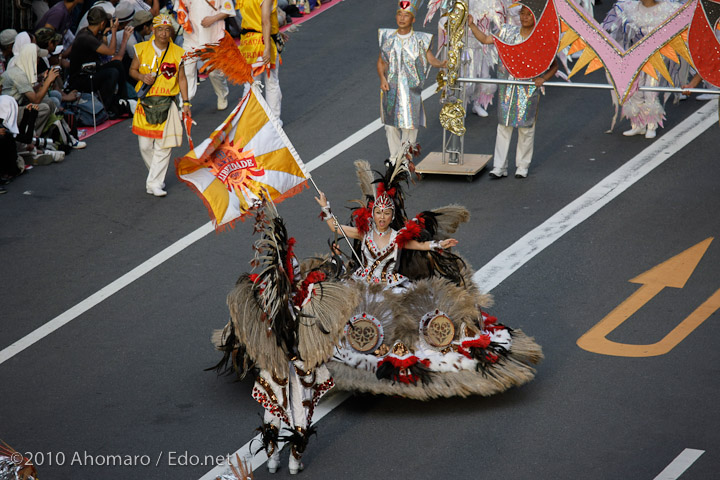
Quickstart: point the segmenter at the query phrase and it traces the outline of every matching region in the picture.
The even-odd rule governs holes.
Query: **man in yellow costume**
[[[166,195],[164,180],[169,164],[172,146],[179,146],[182,138],[182,133],[175,99],[179,92],[183,101],[182,113],[189,114],[190,108],[186,76],[182,67],[184,50],[171,41],[174,30],[171,17],[162,13],[153,19],[153,36],[151,40],[135,44],[136,55],[130,68],[130,76],[137,81],[138,103],[133,119],[132,132],[138,135],[140,152],[149,171],[146,181],[146,190],[148,194],[160,197]],[[180,130],[180,143],[177,134],[178,126]]]
[[[279,120],[280,119],[282,94],[280,88],[278,73],[278,68],[281,63],[277,42],[281,40],[277,15],[277,0],[237,0],[237,7],[242,16],[240,50],[247,63],[253,67],[253,77],[258,78],[265,72],[265,98],[271,110]],[[244,93],[248,92],[248,84]]]

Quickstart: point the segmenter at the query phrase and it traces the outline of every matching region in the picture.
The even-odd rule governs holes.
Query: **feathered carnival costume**
[[[423,400],[441,397],[495,394],[530,381],[536,372],[532,366],[543,358],[541,347],[519,330],[511,330],[485,311],[492,303],[491,297],[480,293],[472,280],[472,273],[466,262],[450,251],[441,249],[439,241],[445,239],[469,218],[469,212],[462,206],[452,205],[423,212],[411,219],[406,216],[401,184],[408,181],[407,162],[397,162],[385,175],[375,181],[368,162],[358,161],[356,167],[364,205],[352,211],[352,223],[364,236],[356,243],[356,251],[360,251],[363,264],[355,266],[349,283],[360,298],[345,326],[341,343],[328,366],[339,389],[400,396]],[[373,241],[372,211],[374,207],[392,208],[394,215],[390,228],[381,234],[390,234],[389,243],[381,250]],[[430,251],[402,249],[411,240],[430,242]],[[322,217],[326,219],[330,212],[324,209]]]
[[[284,224],[271,203],[257,210],[255,229],[263,237],[254,244],[255,256],[251,264],[259,273],[242,275],[227,298],[231,318],[225,328],[214,333],[212,342],[226,354],[215,368],[220,371],[236,372],[240,379],[252,370],[256,375],[252,395],[265,409],[263,425],[259,429],[269,459],[268,466],[272,472],[279,463],[278,439],[291,443],[290,472],[295,473],[302,468],[300,458],[314,429],[311,423],[314,409],[320,399],[334,384],[324,363],[332,356],[357,297],[355,291],[346,284],[338,281],[336,263],[314,259],[299,264],[293,252],[296,239],[288,237]],[[279,436],[281,419],[290,427],[288,436]]]
[[[602,22],[602,26],[626,51],[661,25],[682,4],[669,0],[659,0],[651,7],[646,7],[638,0],[620,0],[615,3]],[[670,94],[665,94],[662,103],[658,92],[649,92],[635,91],[622,106],[622,116],[630,120],[634,133],[644,133],[648,130],[654,132],[658,126],[662,128],[665,117],[664,105]],[[688,82],[688,66],[685,62],[677,63],[665,61],[665,65],[675,85],[682,85]],[[667,81],[661,77],[655,78],[642,71],[638,77],[637,86],[649,86],[654,87],[667,85]],[[618,98],[613,94],[613,101],[617,106]],[[611,130],[616,122],[613,118]],[[648,138],[654,138],[652,132]],[[630,135],[632,130],[625,134]]]

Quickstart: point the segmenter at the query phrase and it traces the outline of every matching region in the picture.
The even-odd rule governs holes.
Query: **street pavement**
[[[680,477],[684,480],[716,478],[720,463],[718,364],[720,240],[711,240],[720,232],[718,170],[718,125],[690,128],[691,142],[677,150],[683,122],[700,110],[718,107],[691,99],[667,106],[667,119],[656,140],[622,137],[627,121],[606,135],[613,111],[608,92],[549,88],[541,101],[533,161],[528,179],[489,180],[486,169],[470,183],[463,177],[429,175],[408,188],[408,214],[452,203],[465,204],[473,218],[457,232],[458,250],[476,268],[504,260],[503,252],[513,245],[532,250],[526,236],[541,238],[553,216],[643,154],[655,142],[672,140],[655,157],[662,161],[585,219],[568,215],[565,231],[491,288],[496,304],[490,311],[504,323],[535,337],[546,354],[532,383],[492,397],[448,398],[428,402],[354,394],[323,418],[304,458],[306,479],[365,478],[654,479],[687,448],[703,452]],[[145,170],[129,120],[91,137],[85,150],[74,151],[63,163],[36,168],[14,181],[0,200],[2,273],[0,340],[0,439],[35,457],[41,479],[198,479],[255,436],[262,409],[250,396],[251,381],[238,382],[203,370],[220,360],[209,341],[211,330],[224,326],[228,316],[225,297],[252,257],[252,221],[220,233],[209,233],[207,212],[200,199],[172,174],[167,179],[168,197],[156,198],[144,193]],[[280,73],[285,131],[306,164],[378,118],[377,28],[394,26],[394,4],[377,0],[346,0],[301,26],[288,43]],[[352,161],[364,158],[379,170],[388,150],[380,129],[311,172],[338,212],[358,194]],[[309,190],[279,205],[300,257],[325,252],[329,232],[318,219],[313,191]],[[467,117],[466,153],[492,154],[497,120],[494,105],[488,118]],[[226,113],[216,112],[211,86],[204,82],[193,104],[196,143],[221,123]],[[419,132],[423,155],[443,148],[437,94],[426,101],[428,127]],[[577,343],[590,329],[615,321],[618,326],[588,340],[592,352]],[[10,345],[30,335],[39,339],[5,359]],[[617,355],[617,344],[648,345],[634,356]],[[58,317],[63,325],[43,337],[34,332]],[[683,258],[643,277],[638,276],[698,245]],[[656,345],[667,336],[673,345],[661,354]],[[602,72],[576,80],[604,83]],[[696,322],[681,332],[673,329],[687,318]],[[286,450],[277,478],[287,477]],[[231,88],[231,105],[239,99],[242,88]],[[270,478],[264,467],[255,471],[256,478]],[[174,158],[188,150],[175,148]]]

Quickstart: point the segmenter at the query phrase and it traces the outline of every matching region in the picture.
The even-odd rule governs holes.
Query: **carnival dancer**
[[[498,109],[498,124],[493,164],[493,168],[489,174],[492,179],[499,179],[507,176],[509,147],[514,127],[518,127],[518,141],[516,153],[516,178],[526,178],[532,158],[534,146],[534,137],[542,83],[551,79],[558,70],[557,59],[552,64],[546,72],[534,79],[534,86],[512,85],[500,85],[498,89],[499,104]],[[528,7],[522,6],[519,16],[521,25],[504,24],[496,36],[505,43],[514,44],[521,43],[531,35],[536,21],[532,12]],[[482,44],[494,44],[493,37],[482,32],[476,25],[471,15],[469,21],[470,31]],[[514,80],[514,78],[501,63],[498,69],[498,78]]]
[[[493,30],[497,31],[507,22],[509,14],[505,0],[469,0],[469,13],[473,17],[476,27],[486,35],[490,35]],[[478,41],[473,35],[468,38],[468,49],[470,60],[468,67],[468,77],[473,78],[491,78],[499,61],[499,57],[494,44],[484,44]],[[497,88],[496,84],[472,84],[468,89],[468,98],[471,105],[471,110],[480,117],[488,117],[487,110],[492,101]]]
[[[425,114],[421,95],[428,69],[428,64],[437,68],[444,68],[446,63],[438,60],[431,51],[432,34],[414,31],[413,27],[420,0],[399,0],[396,14],[397,29],[378,29],[380,52],[377,63],[377,72],[380,79],[381,95],[381,118],[385,128],[391,159],[396,157],[403,144],[408,143],[415,146],[419,128],[425,125]]]
[[[650,33],[663,23],[681,4],[665,0],[621,0],[616,2],[603,21],[602,26],[626,50]],[[665,116],[664,103],[660,102],[659,93],[638,90],[627,99],[622,107],[622,116],[629,119],[631,123],[631,129],[623,132],[624,136],[644,135],[649,139],[655,138],[657,127],[662,127]],[[642,71],[638,76],[637,86],[659,86],[662,82]],[[668,69],[676,85],[686,84],[687,80],[680,78],[680,69],[673,63]],[[618,101],[617,96],[613,93],[613,100],[616,105]]]
[[[225,31],[225,18],[235,17],[234,3],[229,0],[174,0],[174,7],[184,31],[183,35],[184,39],[183,48],[189,52],[199,49],[211,43],[217,43],[223,38]],[[213,70],[208,76],[217,98],[217,110],[225,110],[228,105],[227,99],[229,91],[226,79],[221,70]],[[189,100],[192,101],[196,93],[198,80],[197,57],[187,57],[184,62],[185,75],[188,83]]]
[[[328,201],[322,193],[316,199],[321,208],[321,217],[332,231],[355,239],[362,258],[347,281],[361,298],[344,330],[343,339],[329,366],[338,388],[426,400],[439,397],[477,394],[490,395],[530,381],[534,375],[532,365],[542,358],[541,348],[519,330],[511,331],[481,309],[491,305],[491,297],[480,293],[472,280],[472,273],[463,260],[449,250],[458,244],[450,235],[470,216],[464,207],[452,205],[424,212],[408,220],[405,210],[401,182],[408,180],[409,172],[403,161],[399,161],[375,182],[368,162],[357,161],[356,168],[366,205],[353,211],[351,225],[339,225],[332,215]]]
[[[130,67],[130,76],[137,81],[138,103],[133,117],[132,132],[137,134],[141,155],[149,171],[146,181],[146,193],[159,197],[167,195],[164,182],[170,159],[172,146],[180,146],[182,139],[182,128],[175,99],[179,93],[183,101],[182,110],[185,115],[190,113],[190,103],[188,97],[187,81],[182,67],[184,51],[171,40],[174,30],[171,17],[164,13],[153,18],[153,35],[152,40],[135,44],[136,55]]]
[[[282,63],[279,46],[283,44],[283,38],[279,31],[279,26],[277,14],[277,0],[238,0],[237,5],[242,18],[241,27],[241,38],[239,49],[248,65],[253,65],[253,76],[257,79],[264,78],[265,86],[265,98],[273,113],[280,120],[282,95],[279,80],[279,67]],[[249,83],[245,90],[246,94],[249,88]]]
[[[295,239],[288,236],[284,223],[271,202],[257,209],[255,231],[262,233],[262,238],[254,243],[255,257],[251,265],[261,273],[242,275],[227,298],[231,319],[223,330],[216,331],[212,340],[226,355],[216,367],[219,372],[225,367],[242,378],[250,371],[256,372],[252,395],[265,409],[262,426],[258,429],[262,435],[262,443],[268,457],[268,470],[275,474],[280,464],[278,440],[290,442],[289,473],[294,475],[303,469],[301,457],[315,428],[312,424],[313,411],[319,400],[334,384],[325,363],[332,355],[351,310],[357,302],[357,294],[348,286],[334,279],[339,272],[331,262],[324,263],[314,258],[299,265],[294,253]],[[288,435],[280,435],[281,420],[289,426]]]

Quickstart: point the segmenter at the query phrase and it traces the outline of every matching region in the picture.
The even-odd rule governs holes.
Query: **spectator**
[[[35,44],[34,38],[27,32],[20,32],[16,37],[12,49],[12,57],[8,63],[7,68],[9,68],[14,64],[15,60],[19,53],[22,47],[27,44]],[[46,56],[48,52],[44,51],[38,51],[39,56]]]
[[[33,135],[40,137],[56,109],[55,103],[46,95],[58,75],[58,71],[54,69],[49,69],[37,89],[33,88],[37,81],[36,73],[38,49],[37,45],[30,43],[22,46],[13,63],[3,75],[3,92],[13,97],[19,106],[32,106],[32,110],[37,110],[37,116],[32,125]],[[62,161],[65,153],[59,152],[46,152],[52,155],[54,161]],[[19,110],[19,119],[22,123],[23,118],[29,111],[26,107]],[[33,153],[34,160],[39,161],[39,155],[44,152]],[[30,138],[28,143],[33,142]]]
[[[18,109],[17,102],[10,95],[0,95],[0,185],[6,184],[16,176],[22,173],[24,169],[24,161],[18,155],[15,137],[19,132],[17,127]]]
[[[36,25],[36,30],[43,27],[51,28],[64,36],[69,30],[72,23],[72,12],[78,4],[82,4],[84,0],[64,0],[59,2],[49,9],[40,19]]]
[[[150,13],[153,17],[159,14],[160,10],[160,4],[159,0],[128,0],[133,6],[136,13],[140,11],[146,11]]]
[[[46,14],[50,7],[49,6],[47,0],[32,0],[32,8],[36,23]]]
[[[133,46],[137,41],[134,34],[134,27],[132,24],[135,12],[133,5],[128,0],[123,0],[115,6],[115,17],[118,21],[118,30],[115,35],[117,47],[113,59],[121,61],[124,69],[126,80],[130,81],[129,73],[129,69],[132,59],[130,55]],[[126,26],[132,29],[124,44],[123,42]],[[126,84],[126,89],[129,88]],[[143,10],[144,13],[149,14]]]
[[[118,30],[116,34],[117,39],[116,42],[118,46],[116,53],[116,56],[120,55],[120,59],[124,58],[127,54],[129,41],[134,38],[133,35],[128,36],[127,42],[122,51],[121,51],[120,47],[122,43],[122,38],[125,28],[129,26],[134,30],[134,28],[131,24],[134,17],[135,11],[130,2],[123,0],[116,6],[115,13],[115,17],[118,21]]]
[[[33,87],[37,81],[37,66],[38,48],[36,44],[29,43],[22,46],[13,63],[3,75],[3,93],[13,97],[20,107],[29,104],[38,104],[38,117],[35,124],[35,136],[41,135],[50,116],[56,111],[55,104],[47,96],[48,91],[58,75],[57,70],[50,70],[45,76],[37,91]],[[20,110],[20,120],[22,120],[23,110]]]
[[[9,62],[13,55],[13,48],[16,38],[18,34],[16,30],[12,29],[7,29],[0,32],[0,51],[2,54],[2,71],[4,72],[7,68]]]
[[[120,100],[126,102],[127,98],[126,76],[122,62],[114,58],[108,62],[101,65],[101,55],[114,56],[116,52],[117,40],[116,34],[119,22],[110,18],[102,7],[93,7],[88,14],[89,26],[79,31],[73,45],[70,57],[69,80],[69,88],[84,92],[96,91],[100,93],[101,98],[110,118],[114,119],[130,112],[125,108],[120,106]],[[132,32],[132,27],[125,27],[121,46],[123,50]],[[111,34],[109,45],[103,41],[103,34],[110,25]],[[84,65],[94,71],[92,75],[83,71]]]
[[[112,18],[115,17],[115,10],[120,0],[100,0],[93,4],[92,8],[100,7],[104,9],[107,14]],[[87,17],[89,10],[83,15],[78,25],[77,32],[88,26],[88,22]]]
[[[63,66],[59,54],[62,49],[62,36],[51,29],[46,28],[42,28],[36,31],[36,41],[39,48],[47,50],[51,54],[46,57],[39,57],[37,72],[39,76],[52,67],[63,67],[69,65],[69,61],[63,60],[67,64]],[[61,77],[59,76],[52,85],[48,95],[55,101],[57,109],[60,109],[62,102],[75,102],[78,98],[79,94],[76,90],[66,93],[63,90],[63,82]]]
[[[141,10],[136,11],[130,24],[134,28],[133,35],[128,41],[126,48],[127,52],[131,59],[134,59],[136,55],[135,52],[134,45],[147,40],[152,33],[152,26],[153,16],[149,11]]]

